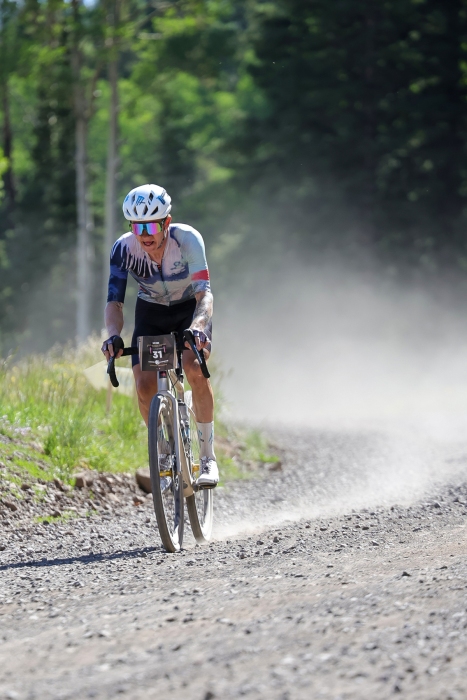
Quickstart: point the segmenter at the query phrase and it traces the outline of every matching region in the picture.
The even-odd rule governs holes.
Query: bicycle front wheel
[[[151,401],[148,425],[148,442],[151,483],[155,513],[162,544],[168,552],[178,552],[182,546],[184,522],[183,503],[183,480],[177,464],[175,448],[175,439],[174,420],[172,403],[168,397],[158,394]]]
[[[189,517],[191,528],[196,541],[201,544],[209,541],[212,535],[213,519],[213,489],[202,489],[193,493],[193,495],[186,498],[187,509]],[[189,401],[191,397],[190,395],[187,402],[189,417],[189,436],[190,434],[188,461],[194,479],[198,479],[200,466],[200,454],[197,425],[196,420]]]

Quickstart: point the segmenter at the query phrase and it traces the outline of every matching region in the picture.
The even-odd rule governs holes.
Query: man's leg
[[[197,481],[198,485],[208,487],[215,486],[219,480],[219,476],[214,448],[214,398],[210,381],[203,376],[200,366],[191,350],[185,350],[183,354],[183,365],[187,379],[192,389],[193,399],[193,406],[196,418],[200,445],[201,473]],[[204,350],[206,359],[210,354]]]
[[[191,350],[186,349],[183,353],[183,366],[188,382],[192,389],[194,413],[198,422],[203,423],[211,423],[214,419],[214,396],[210,382],[203,375],[199,364]],[[206,360],[209,358],[209,353],[205,350],[204,352]]]
[[[138,399],[139,409],[147,426],[150,406],[152,398],[157,392],[157,373],[155,372],[142,371],[139,363],[133,366],[133,371]]]

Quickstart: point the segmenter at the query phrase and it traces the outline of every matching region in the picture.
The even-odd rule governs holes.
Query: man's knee
[[[191,387],[205,384],[208,380],[204,377],[202,373],[201,368],[197,360],[193,357],[189,357],[184,363],[184,369],[188,382]]]
[[[137,377],[135,378],[136,388],[137,394],[139,399],[145,403],[148,403],[157,392],[157,381],[153,376],[147,377],[142,373]]]

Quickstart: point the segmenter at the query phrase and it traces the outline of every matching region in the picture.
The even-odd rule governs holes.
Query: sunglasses
[[[145,232],[149,235],[156,235],[164,230],[165,220],[161,221],[140,223],[136,222],[130,222],[129,226],[131,231],[134,235],[141,236]]]

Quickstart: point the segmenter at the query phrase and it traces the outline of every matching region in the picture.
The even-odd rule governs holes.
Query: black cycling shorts
[[[177,333],[180,341],[182,332],[190,327],[193,317],[196,304],[196,299],[192,299],[170,306],[163,305],[146,301],[138,297],[136,302],[135,313],[135,325],[131,345],[136,347],[138,336],[153,336],[167,334],[172,332]],[[210,340],[212,340],[212,320],[204,331]],[[138,355],[132,355],[132,365],[140,364]]]

